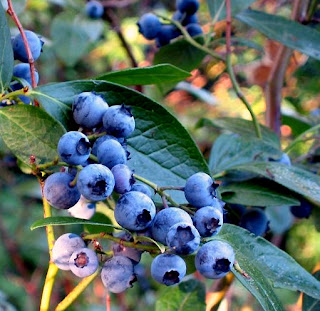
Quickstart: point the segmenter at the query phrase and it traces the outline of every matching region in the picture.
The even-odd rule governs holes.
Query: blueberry
[[[212,201],[216,196],[216,192],[215,190],[218,186],[218,184],[214,183],[213,179],[208,175],[204,173],[200,172],[201,173],[196,173],[187,179],[186,184],[184,190],[185,196],[188,202],[192,205],[198,208],[211,205]]]
[[[239,225],[239,222],[242,216],[246,211],[246,206],[239,204],[231,204],[229,203],[226,209],[226,213],[223,214],[224,217],[223,218],[224,223],[229,223],[237,225]]]
[[[115,208],[114,213],[115,218],[119,225],[127,229],[136,231],[140,231],[145,229],[150,226],[155,215],[156,211],[155,205],[151,199],[146,195],[140,192],[135,191],[131,191],[122,195],[118,201]]]
[[[155,240],[156,240],[164,244],[166,243],[166,237],[169,230],[172,226],[180,222],[185,222],[191,225],[193,224],[191,218],[188,213],[183,210],[179,208],[175,208],[171,207],[173,208],[166,208],[157,213],[155,217],[154,221],[152,225],[152,234]]]
[[[100,145],[97,150],[97,155],[99,162],[111,169],[113,167],[118,164],[126,164],[127,160],[127,155],[125,150],[117,140],[111,139],[109,139],[100,144]]]
[[[190,36],[193,37],[199,35],[203,33],[202,29],[200,25],[195,23],[191,23],[186,26],[186,29]]]
[[[155,39],[160,30],[161,26],[161,25],[160,21],[158,17],[151,13],[147,13],[147,14],[142,15],[137,24],[140,33],[147,39],[151,40]]]
[[[104,285],[110,292],[115,293],[120,293],[124,291],[128,288],[132,287],[132,284],[136,281],[136,277],[134,273],[134,266],[131,260],[126,257],[119,255],[117,255],[106,261],[102,269],[101,274],[101,278]]]
[[[86,128],[92,129],[102,124],[103,116],[107,110],[109,106],[108,105],[101,96],[97,95],[93,92],[83,92],[76,96],[74,99],[72,107],[73,117],[76,123]]]
[[[240,221],[239,225],[244,228],[258,236],[260,236],[264,234],[268,229],[268,225],[269,221],[264,211],[258,208],[251,208],[244,213],[240,220]]]
[[[103,165],[99,164],[90,164],[81,170],[78,177],[77,184],[78,188],[80,192],[86,199],[94,201],[100,201],[105,199],[110,196],[114,188],[115,184],[113,175],[109,169]]]
[[[181,13],[185,13],[189,15],[195,14],[199,7],[199,1],[197,0],[176,0],[176,7]]]
[[[81,196],[79,201],[72,207],[68,209],[68,213],[72,216],[76,218],[85,219],[91,219],[94,215],[96,211],[96,203],[92,203],[87,201],[85,198],[86,197]]]
[[[302,199],[299,206],[291,206],[290,209],[291,212],[295,217],[300,218],[309,218],[311,214],[313,207],[309,202],[303,199]]]
[[[173,25],[162,25],[160,30],[156,38],[156,43],[158,47],[160,47],[169,44],[171,40],[179,36],[182,33]]]
[[[135,121],[130,108],[123,105],[116,105],[107,109],[103,117],[103,125],[107,132],[112,135],[118,137],[127,137],[131,135],[135,128]]]
[[[112,167],[111,171],[113,174],[115,181],[115,187],[114,189],[117,193],[122,194],[131,190],[132,186],[135,182],[135,178],[133,177],[133,173],[131,169],[126,165],[122,164],[118,164],[113,167]]]
[[[31,52],[34,61],[38,59],[42,50],[43,43],[40,39],[34,32],[26,30],[25,33]],[[21,34],[19,33],[14,39],[12,43],[14,55],[14,58],[20,60],[21,62],[28,63],[28,58],[24,43]]]
[[[195,265],[200,274],[207,278],[212,279],[216,279],[224,277],[230,270],[234,263],[235,257],[234,251],[232,247],[227,243],[222,241],[215,240],[204,244],[199,250],[195,258]]]
[[[189,15],[181,13],[180,11],[176,11],[173,16],[172,19],[176,21],[179,21],[183,26],[187,26],[189,24],[198,23],[198,19],[196,14]]]
[[[59,140],[57,150],[61,160],[71,165],[80,165],[87,161],[90,155],[91,150],[91,146],[89,140],[86,135],[82,134],[81,132],[75,131],[71,131],[64,134]]]
[[[151,274],[154,280],[162,284],[169,286],[176,284],[181,282],[186,273],[186,265],[183,259],[177,255],[171,254],[160,254],[152,260],[151,269]]]
[[[196,228],[188,223],[183,222],[179,222],[171,227],[168,232],[166,238],[167,245],[177,254],[182,255],[187,255],[191,254],[197,250],[200,244],[200,235]]]
[[[104,12],[104,8],[102,4],[99,1],[91,0],[90,1],[86,3],[85,10],[88,17],[95,19],[97,18],[101,18]]]
[[[216,207],[210,206],[206,206],[197,210],[195,214],[194,213],[193,221],[195,226],[199,232],[202,237],[210,237],[214,235],[218,234],[222,227],[223,223],[223,215],[220,209]]]
[[[21,63],[14,66],[13,71],[13,76],[20,79],[24,79],[29,85],[32,85],[31,73],[30,69],[30,65],[25,63]],[[23,88],[23,86],[20,82],[16,81],[14,81],[11,85],[11,89],[14,91]],[[35,71],[35,81],[37,85],[39,81],[39,75],[37,71]]]
[[[78,202],[80,198],[80,194],[76,186],[70,186],[70,184],[74,178],[71,174],[61,172],[57,172],[49,176],[45,181],[43,191],[44,196],[50,204],[54,207],[58,209],[68,209],[73,206]]]
[[[100,137],[94,142],[91,153],[96,156],[97,156],[97,151],[100,145],[105,141],[109,139],[113,139],[116,140],[122,145],[123,142],[124,141],[111,135],[104,135]]]
[[[70,270],[69,263],[70,256],[74,253],[73,252],[86,246],[85,245],[85,244],[81,237],[75,234],[71,233],[67,233],[62,235],[56,240],[52,249],[52,256],[51,260],[56,264],[59,269],[66,270]]]
[[[125,246],[120,243],[117,243],[113,242],[112,244],[112,248],[114,255],[119,255],[124,256],[132,260],[133,264],[135,265],[139,263],[141,258],[142,251],[135,248]],[[127,232],[120,232],[119,234],[115,234],[113,235],[117,237],[124,241],[133,242],[133,237]]]
[[[141,192],[145,194],[149,197],[152,198],[152,197],[154,193],[154,192],[151,188],[144,184],[138,183],[136,183],[132,185],[131,191],[137,191]]]
[[[72,272],[77,276],[83,278],[93,274],[98,268],[99,264],[98,258],[95,252],[90,249],[86,248],[82,248],[75,250],[72,254],[69,260],[69,267],[71,271]]]

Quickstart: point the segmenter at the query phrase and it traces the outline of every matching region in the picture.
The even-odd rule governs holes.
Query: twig
[[[54,283],[55,282],[55,278],[57,274],[59,269],[58,268],[54,263],[50,263],[48,269],[42,294],[40,306],[40,311],[48,311],[50,306],[50,300]]]

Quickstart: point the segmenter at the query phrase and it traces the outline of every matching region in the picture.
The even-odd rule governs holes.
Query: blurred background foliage
[[[146,41],[138,32],[136,23],[141,15],[152,10],[171,17],[174,10],[174,1],[158,1],[146,0],[136,1],[122,0],[126,5],[121,8],[109,8],[114,21],[90,20],[84,14],[85,0],[13,0],[14,6],[24,27],[41,35],[45,43],[42,55],[36,65],[40,78],[40,84],[96,77],[104,73],[131,67],[131,62],[115,30],[119,27],[130,47],[139,67],[152,65],[156,48],[153,42]],[[1,143],[0,168],[0,310],[37,310],[48,262],[47,242],[44,228],[31,232],[29,228],[34,221],[43,217],[40,190],[34,177],[22,173],[15,159]],[[250,119],[250,115],[233,91],[223,63],[206,56],[199,66],[192,71],[192,77],[172,88],[152,86],[143,87],[145,93],[160,102],[175,114],[180,121],[189,131],[207,159],[212,145],[221,131],[210,127],[195,128],[200,118],[235,117]],[[287,70],[283,92],[282,115],[283,124],[281,128],[283,149],[302,132],[320,122],[320,62],[295,51]],[[233,37],[246,40],[246,46],[240,43],[235,46],[233,57],[234,66],[243,90],[260,122],[264,124],[265,100],[263,91],[279,45],[237,21],[233,22]],[[320,262],[320,238],[319,227],[320,213],[315,212],[310,219],[295,221],[291,228],[284,233],[278,244],[311,273]],[[152,258],[146,253],[139,268],[139,280],[132,289],[123,294],[111,296],[112,310],[154,310],[155,301],[165,289],[152,281],[148,268]],[[319,136],[297,146],[289,152],[293,163],[318,173],[320,157]],[[239,283],[235,281],[218,310],[247,311],[262,309],[255,300]],[[95,311],[104,310],[105,292],[99,277],[79,298],[69,310]],[[290,17],[291,1],[255,1],[252,7],[265,12]],[[55,287],[52,305],[61,300],[78,282],[69,272],[59,273]],[[279,297],[289,311],[301,310],[301,300],[298,294],[283,290],[277,290]],[[202,1],[198,16],[205,33],[210,31],[210,18],[206,2]],[[213,40],[222,52],[225,26],[225,21],[215,23]],[[207,288],[212,289],[207,296],[208,306],[212,305],[219,294],[214,281],[207,281]],[[81,233],[81,226],[68,226],[70,232]],[[277,242],[277,234],[271,232],[267,238]],[[320,29],[316,19],[307,26]],[[12,35],[18,32],[11,21]],[[64,212],[54,210],[53,215],[60,215]],[[57,237],[62,229],[57,227]],[[105,0],[111,4],[118,1]],[[4,6],[7,1],[1,0]]]

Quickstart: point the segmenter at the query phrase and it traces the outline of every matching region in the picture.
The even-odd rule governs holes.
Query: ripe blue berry
[[[295,217],[300,218],[309,218],[311,214],[313,207],[309,202],[303,199],[302,199],[299,206],[291,206],[290,209],[291,212]]]
[[[42,50],[43,43],[38,36],[34,32],[26,30],[25,33],[31,52],[33,59],[36,60],[38,59]],[[28,63],[28,58],[24,43],[21,35],[20,33],[13,39],[12,43],[14,55],[14,58],[20,60],[21,62]]]
[[[260,236],[264,234],[268,229],[268,225],[269,221],[264,211],[258,208],[251,208],[245,212],[241,218],[240,223],[239,225],[244,228],[248,230],[258,236]]]
[[[70,270],[69,263],[70,256],[74,253],[73,252],[86,246],[85,245],[85,244],[81,237],[75,234],[71,233],[67,233],[62,235],[56,240],[52,249],[52,261],[56,264],[59,269],[66,270]]]
[[[156,38],[156,43],[158,47],[164,46],[170,43],[171,40],[181,35],[181,32],[173,25],[161,25],[160,31],[159,32]]]
[[[131,169],[126,165],[122,164],[118,164],[113,167],[112,166],[111,172],[113,173],[115,181],[115,187],[114,189],[117,193],[122,194],[131,190],[132,186],[135,182],[135,178],[133,177],[133,173]]]
[[[104,8],[102,4],[99,1],[91,0],[90,1],[86,3],[86,5],[85,10],[88,17],[95,19],[97,18],[101,18],[104,12]]]
[[[212,206],[206,206],[199,209],[198,209],[194,215],[193,220],[195,226],[199,232],[202,237],[210,237],[214,235],[218,234],[222,227],[223,223],[223,215],[220,209]]]
[[[25,63],[22,63],[15,65],[13,69],[13,76],[17,78],[23,79],[30,85],[32,85],[31,73],[30,69],[30,65]],[[13,91],[16,90],[23,88],[23,86],[20,82],[16,81],[14,81],[11,85],[11,87]],[[37,85],[39,81],[39,75],[37,71],[35,71],[35,81]]]
[[[195,14],[199,7],[199,1],[197,0],[176,0],[176,7],[181,13],[185,13],[189,15]]]
[[[169,286],[176,284],[181,282],[186,273],[186,265],[183,259],[177,255],[171,254],[160,254],[152,260],[151,269],[151,274],[154,280],[162,284]]]
[[[85,92],[78,94],[74,99],[72,107],[73,117],[76,123],[86,128],[92,129],[102,124],[102,119],[104,114],[107,110],[109,106],[108,105],[101,96],[97,95],[92,92]]]
[[[141,258],[142,252],[141,250],[134,248],[125,246],[121,244],[113,242],[112,244],[112,248],[114,255],[119,255],[124,256],[132,260],[133,264],[135,265],[139,263]],[[132,242],[134,241],[132,236],[127,232],[120,232],[119,234],[115,234],[113,235],[117,237],[124,241]]]
[[[70,184],[74,178],[71,174],[61,172],[57,172],[49,176],[45,181],[43,191],[45,197],[49,203],[49,204],[58,209],[68,209],[73,206],[78,202],[80,198],[80,194],[76,186],[70,186]]]
[[[273,162],[276,162],[281,163],[286,165],[291,166],[291,162],[290,158],[287,153],[282,153],[281,157],[280,158],[275,160],[276,159],[270,158],[269,160]]]
[[[101,274],[101,278],[104,285],[110,292],[115,293],[120,293],[124,291],[128,288],[132,287],[132,284],[136,281],[136,277],[134,273],[134,266],[131,260],[126,257],[119,255],[117,255],[106,261],[102,269]]]
[[[141,192],[145,194],[149,197],[152,198],[152,197],[154,193],[151,189],[151,188],[144,184],[136,183],[132,185],[131,191],[137,191]]]
[[[224,277],[230,270],[234,263],[235,255],[232,247],[228,243],[221,241],[215,240],[207,243],[202,246],[199,250],[196,256],[195,261],[195,265],[200,274],[207,278],[212,279],[216,279]]]
[[[231,204],[229,203],[225,213],[222,215],[224,216],[223,219],[224,223],[229,223],[237,225],[239,225],[239,222],[242,216],[246,211],[246,207],[244,205],[238,204]]]
[[[127,155],[125,150],[117,140],[112,139],[108,139],[101,143],[97,150],[97,156],[100,163],[106,166],[111,169],[113,167],[118,164],[126,164],[127,160]]]
[[[100,145],[105,141],[109,139],[113,139],[118,141],[121,145],[124,143],[124,139],[122,138],[117,138],[111,135],[105,135],[100,137],[94,142],[91,153],[96,156],[97,156],[97,151]]]
[[[174,225],[170,228],[166,237],[166,241],[168,246],[177,254],[182,255],[187,255],[191,254],[197,250],[200,244],[200,234],[194,226],[184,222],[181,222]]]
[[[80,192],[86,199],[94,201],[100,201],[105,199],[110,196],[114,188],[115,183],[113,175],[110,170],[106,167],[100,164],[90,164],[81,170],[78,177],[77,184],[78,188]]]
[[[92,203],[87,201],[85,198],[86,197],[81,196],[79,201],[72,207],[68,209],[68,213],[72,216],[76,218],[85,219],[91,219],[94,215],[96,211],[96,203]]]
[[[69,260],[69,267],[72,272],[77,276],[83,278],[93,274],[98,268],[99,264],[98,258],[95,252],[90,249],[86,248],[81,248],[76,250],[72,253],[72,254]]]
[[[142,15],[137,24],[140,33],[147,39],[151,40],[155,39],[160,30],[161,26],[161,25],[160,21],[158,17],[151,13],[147,13],[147,14]]]
[[[189,24],[198,23],[198,19],[196,14],[188,15],[184,14],[179,11],[176,11],[173,16],[172,19],[180,22],[183,26],[187,26]]]
[[[71,131],[66,133],[60,138],[57,149],[61,160],[71,165],[81,165],[87,161],[90,155],[91,150],[91,146],[89,140],[86,135],[85,135],[80,132],[75,131]]]
[[[135,191],[131,191],[122,195],[118,201],[115,208],[114,213],[115,218],[119,225],[127,229],[136,231],[140,231],[145,229],[150,226],[155,215],[156,211],[155,205],[151,199],[146,195],[140,192]]]
[[[218,184],[214,183],[213,179],[208,175],[204,173],[200,172],[201,173],[196,173],[187,179],[186,184],[184,190],[185,196],[188,202],[192,205],[198,208],[211,205],[212,201],[216,196],[216,192],[215,190],[218,186]]]
[[[135,121],[130,108],[123,105],[116,105],[109,108],[105,113],[103,117],[103,125],[107,132],[112,135],[118,137],[127,137],[131,135],[135,128]]]
[[[186,26],[186,29],[190,36],[193,37],[199,35],[203,33],[202,29],[200,25],[195,23],[191,23]]]
[[[164,244],[166,244],[166,237],[169,230],[172,226],[180,222],[185,222],[191,225],[193,224],[191,218],[189,214],[183,210],[179,208],[165,208],[156,214],[154,221],[152,225],[152,234],[154,239]]]

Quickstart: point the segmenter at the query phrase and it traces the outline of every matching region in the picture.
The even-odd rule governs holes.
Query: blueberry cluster
[[[174,25],[161,23],[158,17],[151,13],[145,13],[139,20],[137,24],[140,32],[146,39],[151,40],[156,39],[156,45],[159,47],[169,44],[172,39],[176,38],[181,35],[181,31]],[[198,22],[198,19],[196,13],[199,7],[199,0],[176,0],[176,6],[177,10],[173,15],[172,19],[181,23],[186,29],[190,36],[194,37],[195,36],[202,34],[202,30]]]
[[[188,178],[184,187],[180,189],[184,192],[187,201],[196,211],[192,217],[182,208],[165,206],[158,211],[152,199],[153,193],[145,184],[136,184],[133,172],[127,165],[128,155],[126,148],[126,139],[135,130],[135,121],[128,106],[120,105],[109,106],[101,96],[92,92],[84,92],[75,96],[72,108],[74,120],[83,130],[98,133],[93,144],[85,133],[78,131],[69,131],[60,138],[57,149],[60,159],[68,165],[68,170],[51,174],[45,181],[43,191],[48,202],[57,209],[67,209],[72,216],[87,219],[93,217],[96,202],[104,200],[115,192],[120,195],[114,210],[114,217],[118,224],[127,230],[114,235],[119,241],[134,242],[133,234],[146,236],[166,245],[166,252],[155,257],[151,266],[151,275],[158,282],[169,286],[179,283],[186,274],[186,263],[182,257],[197,252],[194,265],[203,276],[210,278],[221,278],[229,271],[234,262],[234,252],[230,245],[221,241],[211,241],[201,246],[201,239],[211,237],[219,233],[223,224],[223,202],[216,198],[216,190],[218,186],[210,176],[204,173],[197,173]],[[135,280],[135,265],[140,261],[143,250],[125,246],[121,243],[114,242],[111,247],[114,256],[106,258],[101,273],[102,282],[110,292],[119,293],[130,287]],[[79,236],[69,233],[60,237],[56,242],[52,251],[52,260],[61,269],[70,270],[79,277],[85,277],[95,272],[99,265],[96,253],[85,246],[84,242]]]

